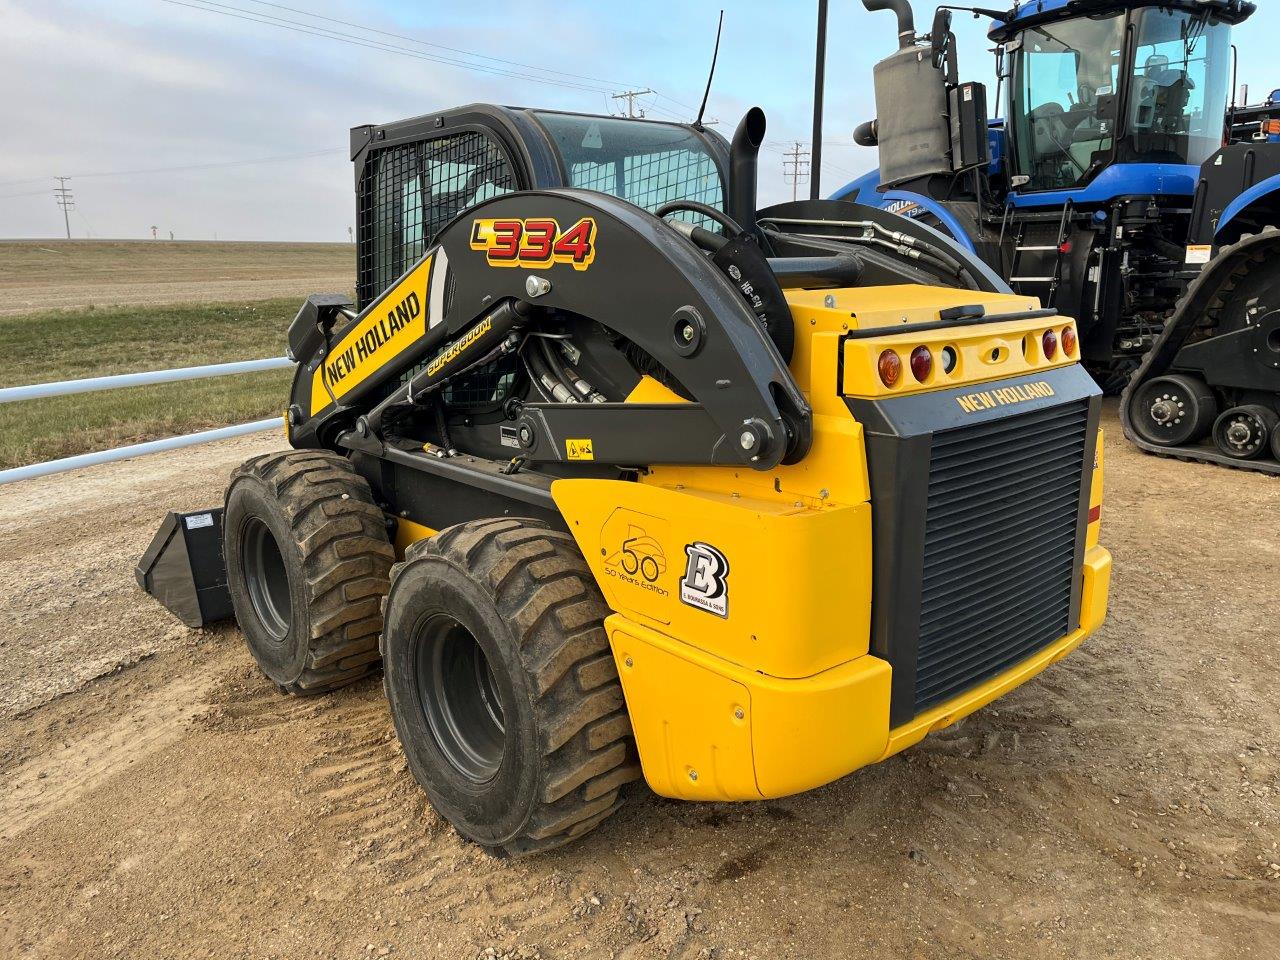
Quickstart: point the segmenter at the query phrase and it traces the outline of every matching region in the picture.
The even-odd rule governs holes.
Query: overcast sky
[[[607,113],[612,93],[630,87],[658,91],[640,99],[650,117],[690,119],[702,93],[719,8],[728,7],[719,68],[709,107],[726,137],[747,106],[759,103],[769,115],[769,143],[762,157],[761,192],[765,203],[790,197],[780,152],[794,140],[809,140],[816,0],[648,0],[632,4],[490,0],[482,5],[417,0],[0,0],[0,124],[6,143],[0,154],[0,237],[61,237],[63,217],[52,199],[53,176],[70,176],[77,204],[70,219],[73,237],[150,237],[150,227],[188,239],[346,240],[355,205],[346,143],[351,126],[399,119],[477,100]],[[831,3],[823,189],[826,194],[876,164],[874,152],[852,146],[851,128],[874,114],[870,66],[893,49],[893,16],[867,13],[855,0]],[[1280,14],[1273,0],[1238,35],[1242,79],[1258,94],[1280,86],[1280,69],[1268,75]],[[470,68],[381,51],[226,15],[238,11],[302,22],[432,57],[467,62]],[[962,75],[994,85],[993,64],[980,23],[957,13]],[[306,16],[314,13],[411,39],[400,39]],[[922,30],[933,6],[915,3]]]

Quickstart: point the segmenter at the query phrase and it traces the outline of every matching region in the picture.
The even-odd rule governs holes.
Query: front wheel
[[[459,524],[411,547],[404,562],[393,569],[383,632],[384,680],[397,732],[411,770],[437,810],[460,834],[497,854],[517,856],[549,849],[587,833],[621,806],[621,787],[640,776],[622,691],[603,626],[608,609],[572,537],[533,520],[493,519]]]
[[[238,623],[252,654],[265,674],[284,692],[302,694],[323,692],[360,679],[378,665],[377,637],[381,628],[380,603],[388,588],[388,574],[394,558],[382,512],[374,503],[369,485],[339,454],[316,450],[295,450],[253,458],[234,470],[227,493],[223,529],[228,585]]]

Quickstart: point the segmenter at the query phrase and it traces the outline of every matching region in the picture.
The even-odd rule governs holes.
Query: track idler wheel
[[[1236,459],[1249,460],[1259,457],[1268,447],[1280,421],[1280,415],[1264,406],[1249,405],[1232,408],[1221,415],[1214,424],[1213,433],[1215,443],[1221,452]]]
[[[1275,460],[1280,461],[1280,426],[1278,426],[1272,431],[1271,444],[1271,450],[1272,456]]]
[[[1141,387],[1133,401],[1131,415],[1134,428],[1145,441],[1162,446],[1176,447],[1194,443],[1205,437],[1213,426],[1218,412],[1218,406],[1214,394],[1204,382],[1192,376],[1177,374],[1156,378]]]

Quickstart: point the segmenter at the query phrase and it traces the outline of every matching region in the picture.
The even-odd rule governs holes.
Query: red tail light
[[[1043,334],[1042,341],[1043,353],[1046,359],[1052,360],[1056,357],[1058,346],[1058,340],[1054,331],[1050,330]]]
[[[1077,336],[1073,327],[1067,327],[1063,329],[1061,336],[1061,345],[1064,353],[1070,356],[1074,356],[1077,348]]]
[[[898,383],[902,372],[902,361],[895,351],[886,349],[882,352],[878,360],[878,371],[883,384],[887,387],[893,387]]]
[[[933,360],[931,352],[927,346],[920,346],[914,349],[910,358],[910,365],[914,376],[917,381],[922,383],[926,381],[932,372]]]

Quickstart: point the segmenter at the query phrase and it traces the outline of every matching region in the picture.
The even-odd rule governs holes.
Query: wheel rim
[[[251,517],[245,525],[241,549],[241,563],[253,610],[270,637],[278,643],[283,643],[288,633],[292,616],[291,596],[286,565],[275,537],[265,522],[257,517]]]
[[[1151,382],[1141,389],[1134,405],[1135,426],[1146,441],[1165,446],[1177,446],[1193,441],[1201,426],[1202,408],[1200,399],[1182,384],[1171,378],[1163,378]]]
[[[457,619],[438,613],[419,628],[415,637],[415,659],[416,683],[424,718],[439,748],[451,765],[471,781],[482,784],[492,780],[501,765],[505,750],[505,725],[503,708],[495,679],[487,658],[472,634]]]
[[[1259,455],[1268,444],[1272,427],[1248,408],[1237,408],[1222,415],[1215,427],[1214,438],[1219,449],[1227,455],[1241,459],[1251,459]]]

